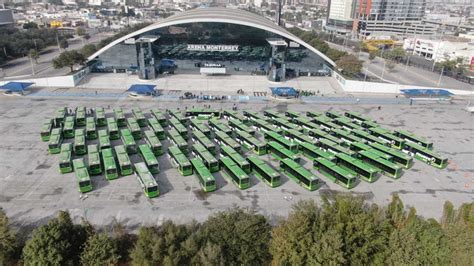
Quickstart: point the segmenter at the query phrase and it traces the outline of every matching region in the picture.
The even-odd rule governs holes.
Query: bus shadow
[[[168,171],[175,171],[175,174],[180,174],[178,170],[174,167],[171,164],[165,152],[164,154],[158,157],[157,158],[157,159],[159,163],[160,171],[158,174],[154,175],[154,177],[158,184],[160,191],[160,195],[163,195],[170,192],[174,189],[173,185],[169,182],[169,178],[167,172]]]
[[[98,190],[103,188],[109,185],[109,180],[107,180],[104,174],[100,174],[102,175],[90,175],[91,180],[93,185],[93,190]]]
[[[221,172],[223,171],[222,169],[219,171],[211,174],[214,176],[216,183],[216,190],[219,190],[226,186],[229,182],[226,176],[223,175],[226,175]]]

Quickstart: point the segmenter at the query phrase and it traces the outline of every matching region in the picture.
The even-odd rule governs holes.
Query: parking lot
[[[322,195],[332,195],[348,191],[313,170],[324,182],[322,187],[311,193],[283,175],[282,186],[271,188],[251,175],[252,186],[245,190],[240,190],[220,173],[215,174],[218,188],[215,192],[204,194],[195,176],[181,176],[170,164],[166,155],[159,157],[161,172],[156,176],[162,195],[150,200],[143,193],[134,175],[107,182],[103,176],[92,176],[94,190],[84,197],[78,192],[74,173],[60,175],[58,168],[58,156],[47,154],[47,143],[40,141],[39,129],[43,119],[52,117],[58,107],[67,106],[72,109],[77,106],[104,107],[110,115],[114,107],[121,107],[128,112],[135,106],[139,106],[146,114],[152,108],[168,109],[204,106],[194,101],[182,101],[162,102],[124,98],[115,99],[85,98],[8,97],[0,95],[0,206],[5,210],[16,226],[26,227],[46,222],[60,210],[68,210],[78,223],[83,217],[95,225],[106,226],[117,220],[132,229],[143,224],[159,224],[168,219],[178,222],[186,222],[193,219],[202,221],[210,214],[236,206],[247,207],[265,215],[275,222],[290,211],[291,205],[302,199],[312,199],[320,203]],[[244,102],[236,104],[239,110],[263,111],[269,109],[283,112],[287,110],[300,111],[353,110],[372,118],[388,128],[402,128],[433,140],[435,150],[449,158],[450,164],[446,169],[440,170],[416,160],[413,167],[405,171],[399,181],[383,176],[376,182],[371,184],[361,181],[350,193],[363,196],[370,202],[384,205],[389,202],[392,193],[398,193],[406,205],[417,207],[418,214],[428,217],[440,218],[444,201],[449,200],[457,206],[462,203],[473,201],[474,175],[474,130],[473,116],[463,110],[465,102],[447,104],[383,105],[380,111],[376,106],[360,104],[346,105],[309,104],[271,101],[267,102]],[[217,109],[231,109],[234,103],[215,103],[206,103]],[[276,160],[266,155],[261,157],[276,166]],[[305,168],[310,169],[311,163],[305,158]],[[131,157],[133,162],[139,161],[138,154]],[[164,146],[169,144],[166,139]]]

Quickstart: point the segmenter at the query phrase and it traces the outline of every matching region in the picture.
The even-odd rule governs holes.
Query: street
[[[363,73],[369,76],[378,78],[390,83],[413,85],[432,87],[442,87],[456,89],[474,89],[474,85],[459,81],[450,77],[444,76],[440,78],[440,74],[423,69],[402,64],[396,64],[394,68],[390,70],[385,66],[384,70],[384,61],[382,58],[378,57],[371,62],[369,59],[369,54],[365,52],[356,53],[348,47],[328,42],[327,43],[332,48],[342,50],[357,56],[364,61],[363,66],[364,66]]]
[[[58,69],[54,69],[52,65],[52,60],[60,54],[59,48],[56,46],[50,46],[40,52],[40,56],[37,61],[38,63],[33,62],[33,68],[32,70],[32,65],[29,57],[24,57],[12,60],[1,66],[0,69],[2,69],[3,75],[1,78],[27,78],[36,77],[34,78],[56,75],[62,75],[69,72],[69,68]],[[92,34],[90,39],[86,41],[79,38],[68,40],[69,46],[66,50],[80,49],[87,44],[94,44],[98,43],[103,39],[111,35],[111,33],[104,33]],[[35,74],[33,76],[33,69]]]

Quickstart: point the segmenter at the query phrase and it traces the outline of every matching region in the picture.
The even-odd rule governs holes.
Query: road
[[[69,72],[69,68],[58,69],[54,69],[52,65],[52,60],[60,54],[63,50],[59,51],[58,46],[51,46],[42,51],[37,63],[33,62],[33,66],[35,75],[33,75],[32,65],[28,56],[12,60],[0,67],[3,71],[3,78],[30,78],[35,77],[35,78],[48,76],[65,74]],[[94,44],[98,43],[103,39],[111,35],[111,33],[101,33],[97,34],[91,34],[91,38],[86,42],[79,38],[68,40],[69,45],[68,50],[73,49],[80,49],[87,44]]]
[[[365,52],[356,53],[349,48],[336,44],[328,42],[328,45],[332,48],[346,51],[357,56],[364,61],[363,65],[364,67],[363,72],[367,71],[367,75],[385,80],[386,82],[400,84],[414,85],[432,87],[443,87],[455,89],[469,89],[474,90],[474,85],[459,81],[455,79],[445,76],[440,77],[440,73],[435,73],[427,70],[401,64],[397,64],[394,69],[389,70],[386,66],[384,70],[384,60],[378,56],[372,63],[369,59],[369,54]]]

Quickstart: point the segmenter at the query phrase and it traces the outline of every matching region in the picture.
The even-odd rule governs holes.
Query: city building
[[[353,15],[355,11],[355,4],[356,0],[330,0],[328,3],[328,15],[327,22],[325,28],[326,31],[340,35],[349,35],[352,33],[353,25]]]
[[[403,48],[409,53],[424,57],[435,62],[440,62],[448,60],[457,60],[458,58],[462,58],[461,64],[468,65],[472,63],[474,59],[474,40],[460,38],[449,40],[434,40],[418,38],[408,38],[404,40]]]
[[[12,10],[6,9],[0,9],[0,27],[13,27],[15,23]]]
[[[355,8],[353,29],[357,32],[359,38],[366,38],[370,36],[378,35],[403,37],[408,36],[421,36],[434,35],[437,26],[427,24],[422,21],[425,15],[426,4],[426,0],[405,0],[401,1],[385,0],[355,0]]]
[[[282,81],[288,78],[297,76],[328,75],[335,65],[333,61],[316,49],[268,19],[249,12],[237,9],[215,8],[202,8],[183,12],[162,20],[116,40],[99,50],[88,59],[93,72],[133,72],[138,74],[139,78],[144,80],[158,78],[161,73],[231,74],[246,75],[266,75],[270,81]]]

